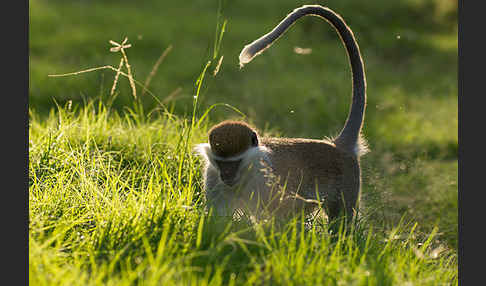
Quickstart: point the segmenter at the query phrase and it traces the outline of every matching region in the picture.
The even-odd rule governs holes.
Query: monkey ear
[[[254,132],[252,132],[251,139],[252,146],[258,146],[259,142],[258,141],[258,137],[256,133]]]

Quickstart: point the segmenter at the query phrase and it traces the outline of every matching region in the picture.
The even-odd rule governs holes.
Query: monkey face
[[[231,186],[235,185],[237,182],[239,177],[238,174],[238,170],[242,160],[232,161],[225,161],[215,160],[216,163],[220,172],[220,177],[221,179],[226,185]]]

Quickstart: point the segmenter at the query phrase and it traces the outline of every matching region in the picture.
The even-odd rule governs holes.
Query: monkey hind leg
[[[334,228],[338,228],[342,221],[347,226],[351,225],[356,217],[357,211],[357,200],[353,198],[349,198],[346,201],[343,195],[342,199],[332,200],[334,201],[328,201],[324,209],[328,218],[329,225]]]

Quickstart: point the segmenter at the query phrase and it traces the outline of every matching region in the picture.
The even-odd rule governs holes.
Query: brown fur
[[[247,162],[240,166],[237,184],[229,185],[224,182],[225,170],[220,170],[221,166],[217,161],[215,165],[209,160],[205,161],[205,172],[206,196],[210,205],[229,212],[238,208],[246,209],[258,215],[265,213],[282,217],[300,213],[302,209],[308,213],[316,207],[322,205],[330,219],[336,218],[344,211],[349,217],[353,216],[359,199],[360,179],[360,169],[358,157],[347,151],[337,148],[333,142],[326,140],[321,140],[294,138],[260,138],[259,149],[251,154],[246,154]],[[212,128],[209,134],[209,140],[210,146],[226,147],[218,149],[220,157],[223,153],[228,159],[234,158],[248,149],[250,145],[242,142],[250,142],[251,133],[255,132],[248,123],[233,121],[225,121]],[[213,147],[205,154],[208,158],[214,154]],[[242,145],[247,146],[245,150],[239,149]],[[234,145],[239,147],[231,149]]]
[[[360,185],[360,171],[359,160],[350,154],[337,148],[333,143],[323,140],[288,138],[262,138],[262,144],[271,150],[269,157],[272,164],[272,172],[280,175],[280,185],[285,184],[285,192],[289,194],[287,202],[280,206],[280,213],[294,213],[302,208],[313,209],[306,206],[313,203],[304,200],[322,201],[330,218],[336,218],[341,210],[352,215],[357,204]],[[347,205],[343,205],[343,198]]]
[[[248,149],[251,144],[251,136],[252,128],[247,124],[243,122],[233,121],[224,121],[219,124],[214,126],[209,132],[209,140],[213,153],[218,156],[223,157],[233,156],[239,154]]]

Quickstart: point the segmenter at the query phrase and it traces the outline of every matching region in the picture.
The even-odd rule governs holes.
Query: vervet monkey
[[[208,207],[214,207],[219,214],[231,215],[234,210],[240,208],[260,214],[264,209],[277,216],[299,214],[302,209],[307,213],[322,203],[330,220],[340,217],[344,213],[348,219],[353,218],[356,213],[360,195],[361,174],[359,158],[368,151],[367,143],[361,135],[366,101],[366,84],[364,67],[360,52],[352,31],[340,16],[328,8],[316,5],[305,5],[293,11],[270,32],[244,47],[239,57],[241,67],[260,54],[281,36],[297,19],[307,15],[316,16],[329,22],[337,31],[346,49],[352,70],[353,90],[350,111],[343,129],[336,138],[319,140],[295,138],[261,138],[255,129],[246,123],[237,121],[224,121],[209,130],[209,143],[196,145],[196,150],[204,160],[204,178]]]

